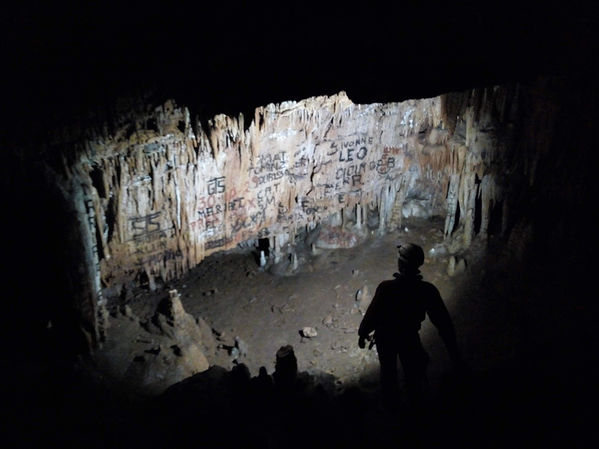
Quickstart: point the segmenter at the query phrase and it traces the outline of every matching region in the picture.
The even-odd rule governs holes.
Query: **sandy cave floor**
[[[298,361],[298,370],[313,373],[323,372],[334,375],[340,384],[358,383],[375,385],[378,381],[378,362],[375,350],[359,349],[357,330],[363,315],[362,311],[369,302],[379,282],[391,278],[396,269],[397,242],[410,242],[421,244],[427,256],[422,271],[424,278],[437,286],[454,320],[460,342],[466,356],[478,346],[465,347],[462,336],[474,333],[468,326],[481,326],[480,315],[476,324],[470,322],[471,313],[459,315],[465,309],[464,299],[456,297],[462,285],[478,275],[480,270],[476,263],[480,255],[479,245],[473,245],[467,257],[467,272],[450,277],[447,273],[448,254],[433,257],[429,250],[443,242],[443,220],[410,220],[401,229],[383,236],[372,235],[356,247],[348,249],[318,249],[315,253],[307,252],[299,254],[300,265],[295,274],[280,276],[260,269],[252,254],[224,253],[211,256],[185,277],[170,286],[179,290],[186,311],[196,317],[202,317],[219,336],[217,341],[222,347],[211,354],[206,354],[210,364],[230,369],[235,363],[245,363],[254,377],[262,365],[271,374],[274,370],[276,352],[282,345],[293,345]],[[436,331],[427,319],[423,324],[421,334],[424,346],[431,356],[429,368],[429,383],[433,389],[437,387],[443,373],[450,369],[448,357]],[[136,315],[143,318],[151,316],[158,302],[167,292],[137,297],[130,305]],[[240,338],[247,344],[247,355],[233,360],[227,348],[233,346],[235,336]],[[503,341],[510,335],[505,329],[493,331],[487,326],[482,333],[494,338],[500,333]],[[307,326],[315,328],[319,335],[313,338],[303,338],[299,330]],[[361,308],[356,298],[359,290],[366,291],[367,299]],[[474,302],[465,307],[473,311],[477,302],[476,295],[470,295]],[[493,344],[501,352],[501,345]],[[479,342],[481,350],[486,344]]]

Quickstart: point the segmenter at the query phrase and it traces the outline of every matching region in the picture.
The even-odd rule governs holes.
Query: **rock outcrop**
[[[193,375],[208,370],[210,364],[205,354],[214,352],[216,345],[212,339],[211,330],[201,319],[197,320],[184,310],[178,292],[172,289],[167,297],[162,300],[152,318],[146,321],[141,320],[132,313],[130,309],[125,309],[124,315],[118,314],[109,319],[111,326],[110,338],[104,348],[96,355],[100,367],[118,381],[135,390],[145,393],[154,394],[159,393],[173,384]],[[137,335],[134,341],[129,341],[130,335]]]

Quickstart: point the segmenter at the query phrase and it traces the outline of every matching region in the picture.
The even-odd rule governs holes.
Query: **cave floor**
[[[206,354],[211,365],[218,365],[230,369],[236,362],[247,365],[253,377],[263,365],[270,374],[274,371],[276,350],[285,345],[292,345],[296,353],[299,371],[332,374],[344,385],[358,383],[365,386],[378,384],[378,363],[376,351],[357,348],[357,328],[379,282],[391,278],[396,269],[396,245],[400,242],[412,242],[422,246],[427,256],[422,272],[424,278],[437,286],[456,324],[459,338],[473,329],[463,329],[464,325],[472,325],[465,316],[460,317],[456,292],[477,273],[477,245],[471,246],[467,272],[450,277],[447,273],[448,253],[434,257],[430,250],[443,244],[443,220],[413,220],[404,224],[400,230],[379,237],[374,233],[356,247],[345,249],[320,249],[299,253],[299,267],[292,275],[275,275],[266,270],[261,270],[252,254],[225,253],[212,256],[172,287],[179,289],[185,309],[195,317],[202,317],[215,331],[220,348],[212,354]],[[431,356],[429,380],[434,389],[448,368],[448,358],[440,338],[427,318],[421,332],[424,346]],[[151,314],[157,299],[133,302],[134,311],[141,316]],[[234,359],[229,353],[237,336],[247,345],[247,354]],[[312,338],[302,337],[301,329],[312,326],[318,334]],[[360,291],[365,299],[357,301]]]
[[[170,287],[178,289],[187,312],[208,322],[222,347],[206,354],[210,363],[227,369],[211,369],[178,383],[161,395],[149,398],[126,394],[86,364],[55,363],[40,373],[27,366],[19,371],[7,364],[4,371],[14,375],[3,394],[8,399],[5,416],[17,443],[12,447],[39,447],[57,441],[56,447],[190,447],[213,442],[220,447],[396,447],[402,443],[407,447],[514,447],[519,442],[528,447],[597,447],[596,416],[597,394],[596,330],[597,303],[560,270],[549,271],[555,264],[514,266],[501,256],[506,244],[475,240],[467,251],[457,251],[468,263],[464,272],[448,276],[448,254],[430,253],[442,243],[442,222],[434,220],[405,223],[402,229],[383,236],[372,235],[355,248],[301,253],[297,273],[283,276],[260,270],[252,254],[226,253],[214,255],[165,290],[132,298],[128,305],[139,321],[117,314],[112,318],[103,354],[123,369],[149,346],[136,346],[141,323],[151,317]],[[376,350],[358,349],[356,331],[362,317],[355,294],[368,288],[367,304],[380,280],[389,279],[395,270],[396,243],[408,241],[421,245],[427,255],[421,274],[438,287],[454,321],[460,348],[471,370],[453,371],[441,340],[427,318],[422,326],[422,342],[432,358],[428,369],[429,391],[426,413],[419,417],[404,401],[397,415],[381,411]],[[322,396],[317,390],[306,389],[303,396],[277,395],[245,396],[218,377],[238,363],[245,363],[254,377],[262,365],[272,375],[277,350],[288,343],[294,347],[299,369],[313,379],[321,379],[341,390],[339,395]],[[247,344],[247,354],[234,361],[228,350],[237,335]],[[318,336],[304,339],[299,331],[306,326],[315,327]]]
[[[397,242],[407,240],[421,245],[425,251],[442,240],[441,231],[434,226],[423,224],[419,227],[410,227],[408,232],[403,231],[370,238],[354,248],[342,249],[316,249],[317,253],[300,256],[303,262],[296,274],[285,276],[272,275],[266,271],[260,271],[251,257],[242,265],[233,258],[222,258],[221,263],[208,265],[197,282],[186,283],[183,301],[187,311],[205,318],[213,328],[224,333],[224,338],[230,345],[237,335],[248,345],[247,356],[238,360],[248,366],[253,376],[264,365],[269,373],[273,371],[276,351],[282,346],[290,344],[294,347],[300,371],[323,371],[338,377],[341,382],[351,382],[376,371],[378,364],[375,350],[368,351],[357,347],[357,329],[363,316],[362,312],[370,301],[379,282],[391,278],[396,269]],[[444,270],[447,265],[446,259],[427,262],[423,270],[424,277],[436,284],[445,298],[451,297],[453,288]],[[303,337],[300,331],[305,327],[313,327],[318,335],[312,338]],[[227,352],[220,351],[216,364],[230,364]],[[360,290],[366,293],[367,299],[362,307],[356,299]],[[201,296],[212,290],[217,291],[213,295]]]

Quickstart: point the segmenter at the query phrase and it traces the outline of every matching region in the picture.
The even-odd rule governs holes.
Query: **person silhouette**
[[[396,409],[398,405],[399,389],[397,373],[397,359],[399,358],[404,372],[408,398],[412,405],[418,405],[422,397],[423,389],[429,357],[422,345],[419,332],[426,314],[439,332],[451,359],[458,366],[462,365],[461,357],[458,350],[455,330],[450,316],[437,288],[433,284],[423,281],[418,268],[424,263],[424,251],[417,245],[409,243],[398,245],[398,273],[394,273],[394,279],[384,281],[379,284],[360,324],[358,332],[359,337],[358,346],[364,348],[368,339],[371,347],[376,344],[380,366],[380,379],[384,406],[389,409]],[[374,331],[374,338],[370,335]]]

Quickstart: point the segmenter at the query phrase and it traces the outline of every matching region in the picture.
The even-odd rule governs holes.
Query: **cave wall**
[[[150,288],[181,276],[212,253],[241,246],[252,247],[258,238],[268,238],[274,259],[283,258],[300,230],[311,230],[320,222],[338,227],[331,238],[343,241],[343,228],[359,233],[367,232],[366,217],[376,213],[377,232],[398,228],[403,217],[414,215],[440,215],[445,217],[445,235],[467,248],[475,235],[505,230],[508,210],[504,195],[510,190],[501,179],[510,151],[518,92],[517,85],[479,89],[444,96],[396,103],[356,105],[344,93],[258,107],[249,125],[244,117],[215,116],[204,129],[198,120],[192,121],[189,111],[170,100],[157,107],[122,112],[116,123],[93,131],[73,145],[73,151],[63,158],[62,176],[57,176],[79,212],[79,222],[85,242],[86,275],[94,286],[92,303],[99,304],[97,327],[102,330],[102,311],[107,299],[119,297],[127,286],[145,283]]]

